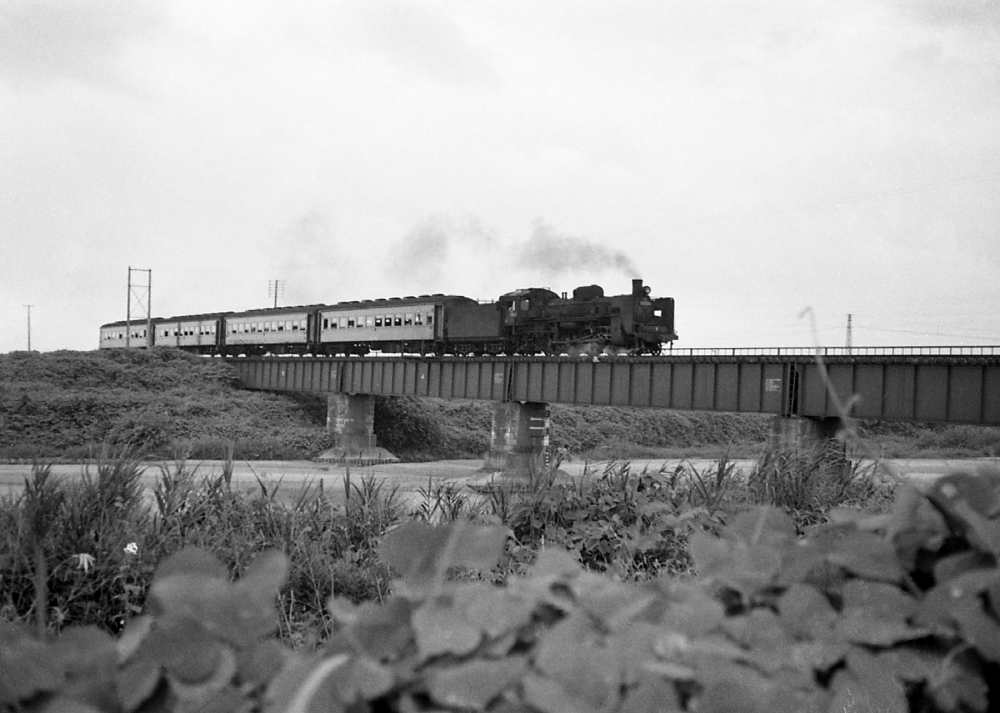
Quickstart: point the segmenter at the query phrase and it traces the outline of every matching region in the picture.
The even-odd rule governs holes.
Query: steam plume
[[[541,219],[535,219],[532,234],[519,253],[517,258],[518,266],[552,275],[582,271],[604,271],[610,267],[630,277],[639,277],[639,271],[629,258],[621,251],[612,249],[598,242],[588,238],[556,233],[553,228]]]

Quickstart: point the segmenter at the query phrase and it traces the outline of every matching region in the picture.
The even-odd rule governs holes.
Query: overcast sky
[[[675,297],[679,347],[811,345],[815,339],[803,310],[812,308],[822,345],[843,346],[850,312],[854,345],[1000,344],[1000,3],[990,0],[483,1],[9,0],[0,4],[0,352],[26,348],[27,304],[31,305],[33,349],[96,349],[99,324],[125,318],[128,266],[152,269],[152,313],[163,316],[267,307],[269,280],[284,280],[283,305],[444,292],[488,300],[518,287],[546,286],[560,293],[593,282],[618,295],[640,276],[657,296]]]

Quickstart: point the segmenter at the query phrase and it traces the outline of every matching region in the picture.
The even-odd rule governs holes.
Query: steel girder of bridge
[[[873,419],[1000,425],[1000,353],[986,354],[899,354],[831,355],[819,360],[805,354],[684,355],[586,360],[551,357],[423,357],[272,357],[228,359],[242,386],[251,389],[467,399],[757,413],[818,418],[841,416],[831,390],[844,402],[851,401],[853,417]]]

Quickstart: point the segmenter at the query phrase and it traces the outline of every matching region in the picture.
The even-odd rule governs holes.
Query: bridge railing
[[[664,351],[663,355],[686,356],[812,356],[818,352],[823,356],[994,356],[1000,355],[1000,345],[984,346],[963,346],[865,346],[843,347],[784,347],[762,348],[747,347],[705,348],[676,348]]]

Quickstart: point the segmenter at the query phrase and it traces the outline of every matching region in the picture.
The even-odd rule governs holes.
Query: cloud
[[[363,20],[377,49],[399,69],[437,82],[462,88],[498,86],[501,81],[486,52],[468,42],[453,18],[430,6],[407,2],[369,2],[364,4]]]
[[[1000,30],[1000,5],[994,0],[896,0],[895,4],[904,12],[913,16],[923,23],[931,26],[958,27],[974,30]]]
[[[559,275],[572,272],[601,272],[612,269],[631,277],[639,277],[639,270],[625,253],[588,238],[556,233],[552,227],[539,218],[534,221],[531,237],[519,249],[516,260],[517,266],[548,275]]]
[[[74,79],[101,85],[113,85],[119,82],[121,54],[124,48],[135,39],[148,37],[158,32],[163,23],[160,3],[155,1],[111,0],[96,0],[85,2],[74,0],[13,0],[0,7],[0,79],[18,87],[33,86],[63,79]]]

